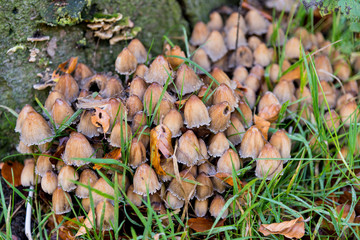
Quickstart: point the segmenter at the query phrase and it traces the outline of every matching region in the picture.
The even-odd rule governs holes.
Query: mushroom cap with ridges
[[[58,186],[58,176],[52,171],[48,171],[41,179],[41,187],[43,191],[51,195],[55,191]]]
[[[184,205],[184,200],[181,200],[179,199],[169,191],[166,193],[165,200],[165,204],[167,208],[175,209],[179,209],[183,207]]]
[[[179,94],[185,95],[196,91],[199,90],[203,83],[196,74],[192,68],[185,64],[184,64],[180,66],[180,67],[177,71],[177,76],[175,81],[176,89]]]
[[[102,226],[102,230],[111,230],[115,222],[114,219],[114,207],[109,200],[105,200],[98,203],[95,210],[96,214],[96,224],[99,229],[100,227],[101,226]]]
[[[218,86],[213,95],[213,103],[214,105],[225,101],[229,104],[230,108],[230,111],[233,112],[238,106],[238,102],[239,100],[237,96],[231,88],[227,85],[223,83]]]
[[[24,169],[23,167],[20,178],[21,185],[25,187],[32,186],[34,185],[35,181],[35,160],[33,159],[27,159],[23,162],[25,163]]]
[[[230,118],[230,124],[228,128],[226,129],[225,133],[228,140],[235,146],[241,143],[243,136],[245,132],[245,129],[241,121],[236,116],[232,114]]]
[[[114,196],[114,188],[103,178],[99,178],[95,184],[94,183],[93,189],[100,191],[102,193],[112,196]],[[91,189],[89,194],[92,194],[94,205],[96,205],[100,202],[105,200],[107,198],[99,194],[92,190]]]
[[[253,158],[253,159],[257,158],[260,152],[264,146],[264,138],[262,134],[258,128],[254,126],[251,126],[245,133],[242,140],[240,149],[239,153],[240,157],[245,158]]]
[[[39,145],[52,141],[53,137],[52,131],[51,130],[48,124],[44,118],[39,114],[34,111],[28,112],[28,113],[23,123],[21,129],[20,141],[21,141],[26,145],[28,146],[33,145]]]
[[[221,173],[227,173],[232,174],[234,169],[235,172],[239,170],[241,166],[241,163],[238,154],[232,149],[228,149],[221,157],[218,161],[217,164],[217,171]]]
[[[144,163],[137,168],[133,179],[134,191],[136,193],[140,195],[146,196],[148,191],[149,194],[155,193],[156,191],[160,189],[161,185],[154,170],[148,165],[148,164]]]
[[[62,167],[59,173],[58,178],[58,184],[64,191],[69,192],[73,190],[78,186],[73,182],[79,180],[79,176],[75,169],[72,166],[66,165],[63,167]]]
[[[144,46],[141,42],[141,41],[137,39],[132,39],[127,48],[130,50],[135,57],[137,61],[137,63],[141,64],[146,62],[147,56],[147,52]]]
[[[50,92],[45,102],[44,106],[46,110],[50,113],[52,112],[52,109],[54,104],[57,99],[60,99],[65,100],[65,98],[63,94],[57,91],[53,91],[51,92]]]
[[[169,77],[172,79],[172,70],[171,70],[169,62],[166,60],[164,56],[160,55],[155,58],[155,59],[151,64],[149,68],[145,73],[145,74],[144,78],[147,83],[151,83],[155,82],[161,85],[161,86],[165,85],[165,84]]]
[[[201,184],[197,184],[196,189],[196,194],[195,196],[197,200],[201,200],[201,201],[205,200],[213,195],[214,191],[213,190],[213,185],[211,180],[209,176],[208,176],[204,173],[202,173],[197,176],[196,181],[200,183]]]
[[[194,27],[190,40],[190,43],[193,45],[197,46],[203,44],[206,40],[209,34],[209,31],[206,25],[202,22],[197,22]]]
[[[92,112],[88,110],[85,110],[81,115],[79,123],[77,125],[77,131],[81,133],[90,138],[94,137],[95,136],[99,136],[100,134],[99,130],[98,132],[98,127],[95,126],[91,121]]]
[[[255,175],[259,178],[263,178],[265,175],[267,180],[271,180],[274,176],[282,172],[284,161],[282,160],[275,160],[281,158],[281,156],[278,150],[269,143],[267,143],[262,149],[258,157],[259,158],[256,162],[256,166]]]
[[[77,83],[73,77],[69,74],[63,74],[59,79],[54,88],[54,91],[57,91],[61,93],[65,98],[65,100],[71,103],[72,102],[78,97],[79,93],[79,87]]]
[[[54,213],[60,215],[71,211],[71,207],[72,203],[71,197],[68,193],[64,191],[59,187],[53,192],[52,199],[52,204]]]
[[[230,119],[231,115],[230,106],[228,102],[224,101],[214,105],[209,109],[209,114],[211,119],[210,126],[207,128],[212,132],[216,134],[216,133],[221,132],[226,130],[230,124]]]
[[[212,217],[216,218],[220,215],[221,211],[225,205],[225,201],[223,197],[220,195],[216,195],[212,201],[210,205],[209,211]],[[227,217],[228,213],[228,209],[226,208],[221,217],[223,219]]]
[[[169,193],[170,192],[179,199],[182,200],[190,200],[195,196],[196,190],[195,177],[189,172],[191,171],[183,170],[184,171],[180,172],[181,182],[178,181],[175,177],[171,182],[168,188]],[[185,181],[182,179],[186,179],[190,181],[192,182]]]
[[[235,47],[245,46],[247,45],[247,41],[246,40],[245,35],[241,29],[237,29],[237,27],[233,27],[226,33],[226,37],[225,39],[227,47],[230,50],[234,50],[237,48]],[[236,43],[237,41],[237,45]]]
[[[58,98],[53,105],[51,113],[51,115],[56,125],[59,126],[62,124],[63,124],[74,114],[74,110],[71,107],[66,101],[59,98]]]
[[[76,160],[73,158],[89,158],[93,157],[94,151],[94,150],[85,136],[80,133],[74,132],[72,132],[68,141],[66,144],[64,154],[63,152],[62,158],[65,163],[70,165],[81,166],[88,163],[81,160]]]
[[[210,119],[208,111],[205,105],[196,95],[192,95],[187,101],[185,104],[184,113],[184,122],[187,126],[189,128],[195,128],[206,125],[209,125],[211,119]]]
[[[115,65],[115,69],[119,74],[124,75],[130,75],[135,72],[135,71],[137,67],[137,63],[138,63],[135,56],[134,55],[129,49],[125,47],[119,54],[116,59]]]
[[[212,31],[209,36],[205,43],[202,47],[213,62],[214,62],[222,58],[227,52],[227,50],[223,37],[220,32],[216,31]]]
[[[200,144],[198,139],[192,130],[187,130],[179,139],[179,144],[176,153],[175,153],[177,161],[186,165],[187,166],[191,166],[196,165],[198,161],[200,158],[199,154],[200,148]]]
[[[98,176],[97,175],[93,170],[89,169],[84,169],[80,175],[80,177],[79,182],[85,185],[87,185],[91,187],[93,187],[98,180]],[[88,198],[89,196],[89,190],[88,188],[81,185],[77,185],[77,187],[75,193],[77,197],[82,198]]]
[[[36,162],[36,166],[35,170],[36,174],[37,174],[42,177],[47,173],[45,172],[52,170],[53,166],[51,162],[50,161],[50,154],[48,153],[44,153],[44,154],[39,156]]]
[[[184,123],[183,118],[180,112],[179,112],[175,109],[171,109],[165,116],[163,120],[163,124],[168,127],[172,134],[172,138],[175,138],[180,136],[181,134],[181,128],[183,127]]]
[[[249,33],[250,34],[263,35],[261,34],[267,33],[268,28],[269,24],[268,20],[267,20],[256,10],[251,10],[246,14],[245,18],[247,25]]]
[[[209,155],[215,157],[219,157],[223,155],[227,149],[229,149],[230,146],[228,140],[223,132],[220,132],[212,136],[211,137],[209,141],[209,146],[208,151]]]
[[[195,201],[194,210],[197,217],[204,217],[206,214],[208,210],[208,207],[209,201],[210,200],[206,199],[202,201],[201,201],[197,199]]]

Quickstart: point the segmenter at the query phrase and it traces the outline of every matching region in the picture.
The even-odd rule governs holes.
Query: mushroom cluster
[[[282,107],[288,105],[289,113],[301,111],[305,114],[301,122],[313,121],[310,88],[300,84],[300,73],[294,77],[294,71],[300,71],[300,67],[282,75],[301,55],[301,51],[315,50],[328,44],[321,33],[311,34],[301,27],[287,42],[282,29],[271,23],[256,10],[249,10],[244,17],[236,12],[224,17],[217,12],[211,13],[209,23],[197,22],[190,39],[191,62],[179,46],[164,44],[164,54],[156,57],[149,65],[147,51],[139,39],[134,39],[119,54],[115,63],[115,71],[126,78],[125,84],[115,75],[96,73],[84,64],[78,63],[73,73],[63,73],[44,103],[44,117],[27,104],[20,112],[15,130],[20,133],[19,153],[41,153],[37,159],[27,159],[23,172],[22,183],[26,187],[35,183],[35,176],[39,176],[42,191],[52,196],[53,211],[57,214],[69,213],[73,196],[80,198],[84,209],[90,212],[90,198],[94,202],[97,224],[101,224],[100,215],[105,207],[104,227],[109,230],[114,216],[112,201],[99,192],[114,196],[114,185],[119,186],[126,198],[137,206],[141,206],[149,194],[151,203],[160,211],[166,208],[180,209],[189,204],[193,207],[193,214],[199,217],[209,216],[227,218],[228,209],[223,210],[226,201],[225,194],[230,185],[218,176],[236,176],[247,162],[256,162],[255,177],[271,179],[283,172],[283,166],[291,157],[291,141],[285,129],[279,129],[277,123]],[[327,126],[337,130],[341,121],[345,127],[350,125],[350,114],[358,110],[355,100],[359,91],[356,80],[347,81],[351,75],[351,65],[335,50],[330,52],[326,49],[315,54],[315,64],[319,79],[319,105],[327,103],[331,109],[327,114]],[[273,49],[269,45],[281,47],[284,43],[286,59],[280,64]],[[92,162],[91,158],[103,159],[105,166],[108,158],[117,160],[119,164],[108,164],[111,168],[102,168]],[[338,78],[345,82],[342,95],[336,90],[332,81]],[[359,72],[359,58],[354,69]],[[276,129],[269,133],[269,127]]]

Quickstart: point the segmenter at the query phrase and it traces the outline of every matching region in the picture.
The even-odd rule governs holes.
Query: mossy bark
[[[78,56],[80,62],[86,63],[97,71],[113,71],[116,57],[123,47],[123,44],[110,45],[108,41],[95,38],[90,30],[86,26],[86,20],[91,19],[94,13],[121,13],[125,16],[129,16],[134,23],[143,29],[138,36],[148,49],[153,41],[152,51],[153,55],[161,52],[163,41],[162,37],[166,34],[171,37],[182,37],[182,26],[189,32],[189,26],[199,20],[206,21],[206,17],[211,9],[225,3],[235,3],[231,1],[199,0],[194,1],[186,0],[133,0],[129,1],[121,0],[69,0],[55,1],[33,0],[14,0],[12,1],[2,1],[0,5],[0,100],[0,104],[15,109],[18,113],[26,103],[36,106],[34,99],[35,95],[43,102],[48,91],[36,91],[31,87],[41,79],[36,74],[43,72],[46,68],[55,69],[58,64],[65,61],[72,56]],[[0,107],[0,159],[7,155],[15,153],[15,147],[19,140],[19,136],[13,131],[16,120],[10,113]],[[50,56],[47,51],[49,41],[32,43],[26,39],[35,35],[41,35],[48,36],[52,39],[56,38],[55,56]],[[29,63],[30,50],[34,48],[40,49],[35,62]],[[12,53],[6,53],[11,48],[18,49]]]

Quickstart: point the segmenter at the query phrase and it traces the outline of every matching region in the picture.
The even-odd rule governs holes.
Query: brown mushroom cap
[[[53,210],[55,214],[63,214],[71,211],[71,207],[72,203],[71,197],[68,193],[64,191],[59,187],[53,192],[52,199]]]
[[[141,41],[137,39],[132,39],[127,48],[130,50],[135,57],[137,61],[137,63],[141,64],[146,62],[147,58],[147,52],[144,46],[141,42]]]
[[[24,169],[23,167],[20,178],[21,184],[21,185],[26,187],[29,186],[33,186],[35,182],[35,160],[33,159],[27,159],[23,162],[25,163]]]
[[[211,180],[209,176],[208,176],[204,173],[202,173],[197,176],[196,181],[200,183],[196,187],[196,196],[195,194],[196,199],[202,201],[207,199],[212,196],[214,192],[213,189],[213,185]]]
[[[58,177],[53,171],[49,171],[42,177],[41,182],[41,187],[43,191],[49,194],[53,194],[53,193],[56,189],[58,185]]]
[[[186,95],[186,94],[194,92],[200,89],[201,85],[203,85],[203,83],[196,74],[193,70],[192,68],[185,64],[184,64],[180,66],[180,67],[177,71],[177,76],[175,81],[176,89],[177,92],[182,95]]]
[[[212,31],[209,36],[205,43],[202,47],[213,62],[214,62],[222,58],[227,52],[227,50],[223,37],[220,32],[216,31]]]
[[[249,158],[249,157],[254,159],[257,158],[260,152],[264,146],[264,138],[262,134],[258,128],[254,126],[251,126],[245,133],[242,140],[240,149],[239,153],[240,157],[245,158]]]
[[[211,215],[212,216],[216,218],[220,215],[221,211],[224,207],[225,206],[225,202],[224,198],[220,195],[216,195],[212,201],[210,205],[209,211]],[[221,216],[222,219],[226,218],[228,214],[228,210],[227,207]]]
[[[93,157],[94,151],[94,150],[88,141],[85,136],[80,133],[74,132],[72,132],[68,141],[66,144],[64,154],[63,152],[62,158],[66,164],[74,165],[77,166],[81,166],[88,163],[81,160],[75,160],[75,158],[88,158]]]
[[[145,74],[144,78],[147,83],[153,83],[155,82],[161,85],[161,86],[165,85],[165,84],[169,77],[170,77],[171,80],[173,76],[170,66],[169,62],[166,60],[164,56],[160,55],[155,58],[155,59],[151,64],[149,68],[145,73]]]
[[[180,174],[181,179],[180,182],[175,178],[172,180],[168,188],[168,191],[179,199],[182,200],[190,200],[195,196],[196,190],[195,179],[193,175],[188,171],[187,170],[183,170]],[[184,179],[191,181],[192,182],[185,181]]]
[[[269,143],[267,143],[263,148],[260,153],[258,157],[259,158],[256,162],[256,169],[255,174],[258,178],[262,178],[266,176],[266,180],[271,180],[274,176],[282,172],[283,166],[283,160],[275,160],[281,158],[281,156],[278,150]]]
[[[209,201],[210,200],[206,199],[202,201],[201,201],[197,199],[195,199],[195,203],[194,210],[197,217],[204,217],[206,214],[208,210]]]
[[[209,31],[206,25],[202,22],[197,22],[194,27],[190,40],[190,43],[195,46],[197,46],[203,44],[206,40],[209,34]]]
[[[188,166],[192,166],[197,164],[197,163],[200,158],[199,154],[200,148],[200,144],[198,139],[192,130],[188,130],[180,137],[179,142],[179,144],[176,153],[175,153],[177,161],[184,164]]]
[[[211,137],[209,143],[209,147],[208,151],[209,155],[214,157],[218,157],[222,156],[225,152],[230,146],[228,140],[223,132],[219,132]]]
[[[98,180],[98,176],[97,175],[93,170],[89,169],[84,169],[80,175],[80,177],[79,182],[85,185],[89,185],[87,186],[93,187]],[[88,188],[81,185],[78,185],[75,192],[76,196],[80,198],[88,198],[89,196],[89,190]]]
[[[59,173],[58,178],[58,183],[59,185],[64,191],[69,192],[73,190],[78,186],[73,182],[79,180],[79,176],[75,169],[75,168],[72,167],[68,165],[64,165],[66,166],[62,167]]]
[[[245,18],[247,25],[249,33],[252,34],[261,35],[267,32],[269,24],[269,22],[256,10],[251,10],[246,14]]]
[[[230,124],[231,109],[229,103],[225,101],[226,102],[221,102],[212,106],[209,110],[209,114],[211,119],[210,126],[207,128],[212,132],[216,134],[217,133],[226,130]]]
[[[24,144],[28,146],[33,145],[39,145],[52,141],[53,137],[52,131],[51,130],[48,124],[44,118],[39,114],[34,111],[29,111],[31,112],[28,112],[21,126],[21,132],[20,139]]]
[[[134,192],[140,195],[146,196],[148,191],[149,194],[155,193],[156,191],[160,189],[161,185],[154,170],[148,165],[148,164],[144,163],[137,168],[135,173],[133,182],[134,188]]]
[[[217,164],[217,171],[223,173],[227,173],[232,174],[234,169],[235,172],[239,170],[241,166],[241,163],[238,155],[234,150],[230,149],[228,149],[221,157],[218,161]]]
[[[73,77],[69,74],[65,74],[61,76],[58,81],[54,88],[54,91],[56,91],[62,94],[65,98],[65,100],[71,103],[72,102],[78,97],[79,93],[79,87],[77,83]]]
[[[192,95],[187,101],[185,105],[184,112],[184,122],[187,126],[189,128],[195,128],[206,125],[209,125],[210,121],[210,117],[209,116],[208,111],[205,105],[196,95]]]
[[[115,69],[119,74],[126,75],[130,75],[135,72],[137,65],[138,62],[137,62],[136,58],[132,52],[127,48],[125,47],[119,54],[117,57],[115,64]]]

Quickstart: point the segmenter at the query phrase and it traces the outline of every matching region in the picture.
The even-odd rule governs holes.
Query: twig
[[[34,188],[33,186],[30,186],[30,189],[29,194],[26,201],[27,203],[26,210],[25,227],[25,234],[29,240],[32,240],[31,227],[31,212],[32,214],[31,198],[33,197],[34,191],[33,192]]]

